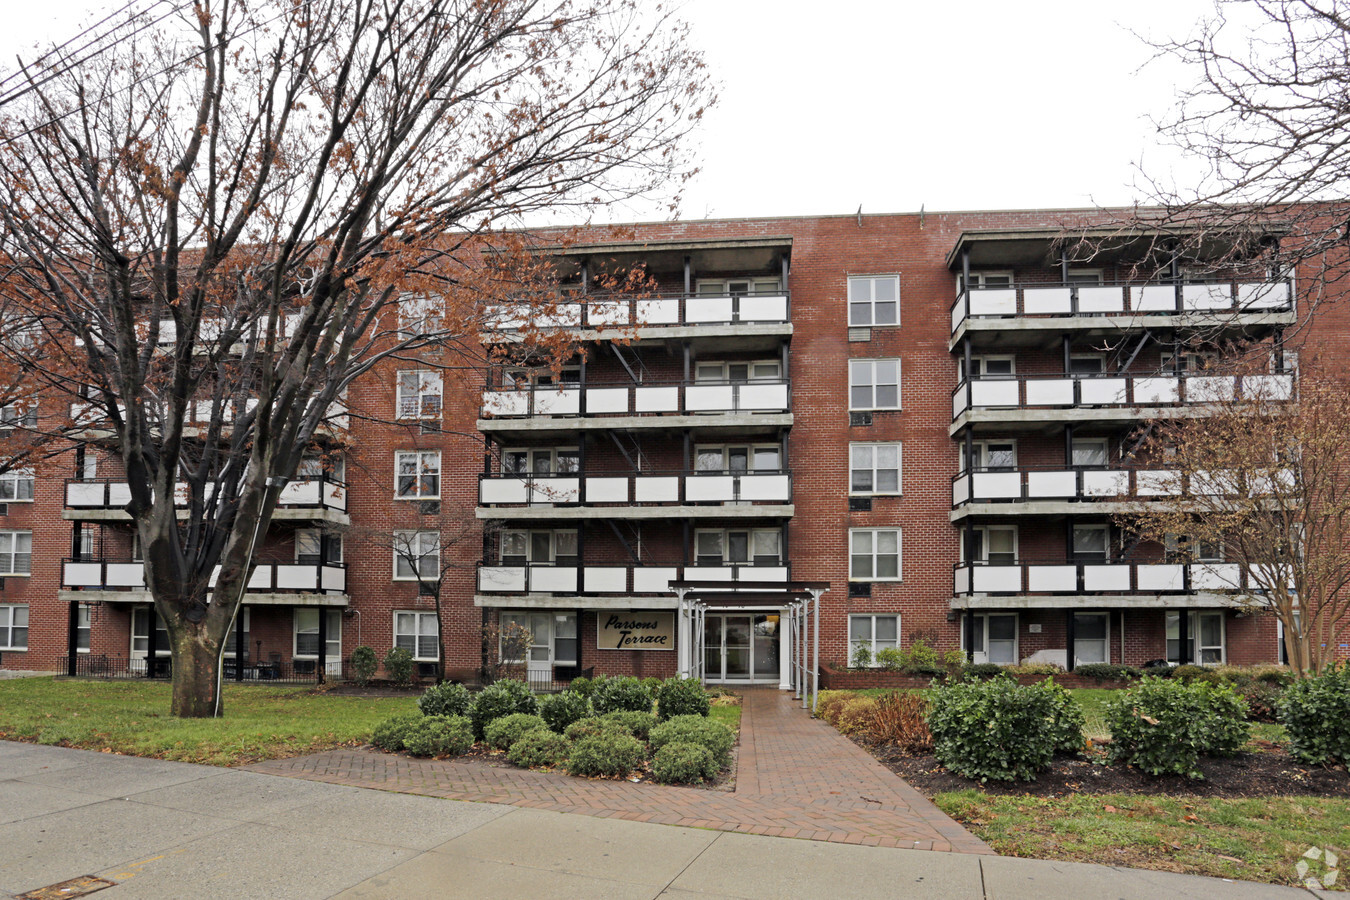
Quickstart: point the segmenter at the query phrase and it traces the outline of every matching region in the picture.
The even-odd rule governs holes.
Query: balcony
[[[1223,316],[1248,324],[1244,319],[1257,316],[1259,321],[1292,323],[1294,310],[1293,287],[1289,280],[1260,281],[1189,284],[1031,284],[984,288],[975,287],[962,292],[951,306],[951,327],[954,337],[962,328],[1005,331],[1010,328],[1063,328],[1069,323],[1065,320],[1122,317],[1147,321],[1112,322],[1113,327],[1167,327],[1185,323],[1188,319],[1209,322]]]
[[[598,331],[607,329],[631,332],[634,337],[677,337],[697,334],[790,333],[790,295],[782,291],[763,294],[717,295],[674,293],[655,293],[636,296],[596,295],[583,299],[533,305],[527,302],[505,304],[487,309],[487,330],[499,332],[514,332],[526,327],[545,329],[560,328]],[[682,329],[692,329],[687,335]]]
[[[624,604],[631,595],[658,595],[674,605],[675,597],[668,584],[674,580],[721,582],[739,581],[754,582],[788,582],[791,566],[784,564],[754,565],[650,565],[640,566],[526,564],[522,565],[480,565],[478,569],[478,593],[483,595],[562,595],[554,605],[575,608],[578,596],[584,596],[588,607],[611,600]],[[476,599],[477,605],[511,605],[485,596]]]
[[[322,478],[289,482],[281,491],[278,506],[273,515],[274,521],[323,521],[341,524],[349,523],[347,512],[347,489],[344,482]],[[130,489],[127,481],[97,480],[88,481],[71,479],[65,482],[64,519],[83,521],[132,521],[126,508],[130,501]],[[188,485],[179,483],[175,495],[175,506],[185,513],[189,500]]]
[[[774,470],[759,472],[653,472],[637,474],[536,475],[480,475],[478,517],[483,518],[641,518],[700,517],[737,518],[793,515],[791,474],[785,471]]]
[[[346,605],[346,566],[341,564],[302,564],[258,563],[248,583],[247,590],[251,596],[248,602],[306,605]],[[147,590],[143,561],[135,560],[84,559],[70,558],[62,561],[62,589],[74,593],[61,599],[88,599],[83,592],[95,591],[106,592],[113,595],[102,599],[119,599],[116,594],[126,594],[125,599],[143,603]],[[211,576],[210,586],[214,586],[219,573],[218,566]],[[328,600],[318,600],[318,595],[345,595],[340,597],[330,596]],[[298,595],[316,595],[311,600]]]
[[[953,421],[965,416],[969,422],[1013,422],[1106,420],[1113,421],[1154,417],[1163,413],[1147,411],[1225,402],[1245,397],[1259,397],[1270,400],[1287,400],[1293,396],[1294,375],[1290,373],[1251,375],[1197,375],[1160,373],[1156,374],[1047,375],[987,377],[962,381],[952,392]]]
[[[552,427],[548,421],[568,418],[576,420],[567,424],[570,429],[600,429],[620,427],[652,428],[754,425],[785,426],[791,425],[789,381],[781,379],[735,383],[717,381],[644,383],[633,385],[603,385],[582,387],[574,384],[538,386],[484,391],[478,430],[535,430]]]
[[[1062,606],[1069,598],[1082,597],[1085,604],[1103,607],[1122,607],[1152,605],[1236,605],[1242,601],[1232,596],[1247,590],[1247,579],[1239,564],[1222,562],[1156,563],[1113,561],[1069,562],[1043,561],[958,563],[954,568],[954,593],[957,598],[1005,598],[997,602],[977,605],[1021,608]]]

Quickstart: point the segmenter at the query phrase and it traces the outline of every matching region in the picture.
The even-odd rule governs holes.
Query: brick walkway
[[[787,692],[770,689],[745,690],[735,790],[719,791],[579,778],[469,760],[422,760],[370,750],[340,750],[253,765],[251,771],[352,786],[646,822],[854,844],[989,854],[990,848],[936,808],[928,800],[827,724],[809,717]]]

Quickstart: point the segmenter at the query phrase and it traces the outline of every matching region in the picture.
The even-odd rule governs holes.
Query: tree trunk
[[[223,704],[217,707],[219,647],[210,647],[193,628],[186,628],[174,640],[173,657],[171,715],[187,718],[208,718],[223,714]]]

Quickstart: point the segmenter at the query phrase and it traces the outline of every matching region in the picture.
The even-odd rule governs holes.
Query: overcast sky
[[[1144,65],[1152,54],[1134,34],[1179,37],[1189,34],[1213,0],[1138,0],[1112,4],[1084,0],[972,0],[922,3],[900,0],[685,0],[685,14],[720,86],[720,98],[699,138],[703,171],[686,190],[683,218],[826,214],[891,212],[1111,205],[1147,200],[1134,167],[1142,160],[1151,172],[1185,173],[1187,165],[1160,146],[1147,116],[1167,114],[1176,81],[1193,77],[1169,64]],[[5,61],[30,44],[73,34],[86,11],[119,7],[123,1],[55,0],[27,3],[10,0],[0,46]],[[615,219],[665,218],[660,205],[616,210]]]

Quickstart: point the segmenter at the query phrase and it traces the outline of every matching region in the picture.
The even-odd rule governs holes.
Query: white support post
[[[819,687],[819,649],[820,637],[819,633],[820,623],[820,598],[824,591],[812,589],[811,594],[814,607],[813,638],[813,657],[811,674],[812,680],[812,696],[811,709],[813,716],[817,710]]]
[[[688,588],[676,588],[678,609],[677,616],[677,671],[681,677],[693,677],[690,665],[690,644],[692,636],[687,617],[686,596]]]
[[[808,652],[811,627],[809,601],[803,601],[801,614],[802,622],[801,668],[802,676],[802,708],[807,710],[809,701],[809,680],[808,665],[809,657]]]

